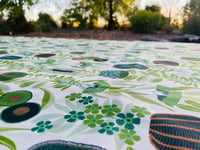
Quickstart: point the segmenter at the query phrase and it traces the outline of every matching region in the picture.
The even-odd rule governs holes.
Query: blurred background
[[[126,30],[134,33],[155,34],[159,32],[169,33],[178,32],[188,34],[200,35],[200,0],[58,0],[0,0],[0,34],[19,34],[33,32],[42,32],[46,33],[53,32],[64,32],[74,30],[78,31],[83,30],[104,30],[108,31],[115,30]]]

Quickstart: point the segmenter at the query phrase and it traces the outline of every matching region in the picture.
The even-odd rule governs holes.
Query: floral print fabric
[[[65,39],[10,37],[0,37],[0,113],[1,117],[0,122],[0,147],[15,150],[24,150],[43,142],[48,145],[48,141],[57,140],[64,143],[71,143],[63,141],[72,141],[75,146],[80,145],[95,146],[99,148],[111,150],[143,150],[144,146],[150,150],[162,148],[168,149],[175,148],[194,148],[198,149],[199,143],[194,143],[200,139],[190,138],[191,134],[184,130],[184,138],[192,139],[193,141],[188,140],[189,144],[172,133],[168,136],[168,132],[164,133],[171,124],[178,129],[172,128],[182,133],[183,130],[178,125],[180,121],[190,122],[182,125],[186,128],[191,128],[195,130],[199,130],[200,122],[199,123],[200,104],[199,100],[200,92],[200,67],[199,63],[200,57],[200,45],[196,44],[147,42],[136,41],[132,42],[120,41],[73,40]]]

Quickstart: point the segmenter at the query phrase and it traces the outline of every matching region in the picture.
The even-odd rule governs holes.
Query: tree
[[[51,32],[58,27],[57,26],[57,25],[53,18],[48,14],[46,13],[39,13],[39,18],[36,23],[36,30],[38,30],[44,32]]]
[[[22,8],[26,5],[27,6],[31,6],[35,3],[34,2],[33,0],[0,0],[0,9],[1,11],[5,9],[8,10],[12,8],[17,6]]]
[[[113,18],[114,14],[118,13],[127,15],[125,14],[128,14],[131,10],[132,12],[134,8],[130,6],[134,6],[133,5],[134,0],[105,0],[103,1],[104,5],[106,11],[108,8],[109,12],[108,26],[108,30],[112,30],[114,27],[114,16]]]
[[[187,17],[194,16],[192,15],[200,16],[200,1],[198,0],[191,0],[190,2],[185,5],[184,10],[184,16]]]
[[[184,33],[199,35],[200,35],[200,25],[199,27],[200,21],[200,1],[198,0],[191,0],[190,2],[185,5],[184,10],[184,16],[183,29],[182,29]]]
[[[24,10],[23,11],[22,7],[18,6],[13,6],[10,10],[9,12],[7,21],[6,21],[8,25],[10,28],[10,32],[19,33],[24,33],[29,31],[30,29],[30,27],[25,17]]]
[[[64,16],[70,16],[71,19],[72,18],[71,16],[75,17],[77,19],[73,19],[75,20],[78,19],[84,21],[85,21],[85,23],[91,22],[93,20],[98,20],[98,18],[102,18],[106,21],[108,22],[108,30],[110,30],[114,29],[116,24],[117,24],[117,14],[126,15],[133,11],[134,9],[133,4],[134,0],[81,0],[80,3],[77,2],[79,2],[78,0],[74,0],[71,2],[76,1],[79,5],[73,5],[72,9],[66,9]],[[61,18],[64,19],[70,18],[68,17],[64,17],[66,18]],[[81,17],[82,15],[82,19]]]
[[[147,6],[146,5],[145,10],[149,10],[149,11],[161,13],[161,7],[157,5],[150,5],[152,6]]]
[[[169,24],[171,24],[173,18],[178,16],[178,13],[182,12],[181,11],[181,9],[178,9],[182,6],[183,2],[182,0],[162,0],[160,1],[163,7],[163,10],[165,14],[167,14],[168,19],[169,17]]]
[[[62,17],[61,18],[62,23],[64,24],[64,23],[69,27],[73,27],[74,24],[77,23],[79,28],[84,29],[87,27],[88,17],[89,17],[88,14],[86,15],[87,10],[87,6],[83,5],[85,4],[83,3],[78,0],[72,0],[70,4],[71,4],[71,7],[67,9],[65,9],[65,10]]]
[[[8,12],[8,19],[6,21],[7,26],[7,30],[9,30],[16,33],[27,32],[29,29],[29,25],[25,17],[24,6],[28,7],[32,5],[33,5],[33,0],[0,0],[0,10],[1,12],[6,11]]]

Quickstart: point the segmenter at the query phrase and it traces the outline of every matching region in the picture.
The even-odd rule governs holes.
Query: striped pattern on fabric
[[[151,142],[154,146],[156,149],[163,150],[172,150],[176,149],[183,150],[196,150],[200,149],[200,118],[192,116],[186,115],[163,114],[153,114],[151,117],[150,127],[149,132],[149,137]]]

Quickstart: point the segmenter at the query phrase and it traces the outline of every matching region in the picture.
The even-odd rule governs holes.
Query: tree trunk
[[[113,0],[109,0],[109,16],[108,29],[109,31],[113,29]]]
[[[169,15],[169,26],[171,24],[172,12],[172,10],[170,10]]]

